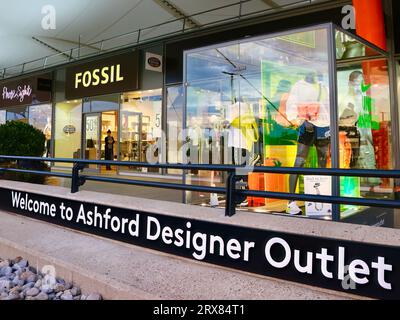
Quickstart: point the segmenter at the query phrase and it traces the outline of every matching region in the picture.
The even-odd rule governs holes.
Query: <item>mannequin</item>
[[[188,129],[187,135],[189,140],[189,148],[187,154],[188,157],[189,155],[189,163],[195,163],[195,164],[199,163],[200,157],[201,139],[202,133],[200,125],[198,119],[194,117],[190,118],[190,125]]]
[[[232,163],[236,165],[243,165],[244,163],[252,165],[252,164],[248,156],[252,154],[255,142],[259,141],[259,135],[258,124],[250,105],[241,99],[227,108],[225,125],[229,128],[228,141],[227,147],[232,150]],[[254,157],[252,157],[252,161],[254,162]]]
[[[226,119],[223,126],[229,130],[227,141],[228,155],[231,151],[232,163],[239,166],[246,164],[247,165],[254,165],[254,163],[260,159],[260,156],[251,156],[254,147],[254,143],[259,140],[258,124],[250,105],[241,99],[238,101],[235,99],[234,103],[227,108]],[[248,204],[246,197],[238,197],[237,204],[241,204],[241,206],[247,206]],[[248,187],[248,175],[242,177],[241,187]]]
[[[312,145],[316,147],[318,156],[318,166],[326,169],[330,145],[329,96],[328,90],[323,83],[323,75],[311,72],[303,79],[294,84],[290,92],[287,102],[287,116],[290,121],[299,127],[297,151],[294,167],[304,167]],[[288,210],[291,215],[301,215],[302,211],[297,205],[295,201],[291,201],[288,205]],[[295,193],[298,180],[298,175],[290,175],[289,180],[289,188],[291,193]]]
[[[340,125],[342,128],[357,127],[358,141],[353,140],[352,145],[353,152],[355,155],[352,160],[351,165],[353,168],[364,169],[376,169],[376,164],[375,151],[373,141],[371,117],[371,111],[369,106],[365,103],[366,99],[364,98],[369,87],[364,85],[364,79],[361,71],[353,71],[349,77],[349,89],[348,94],[341,99],[340,106],[344,109],[340,117]],[[365,178],[364,181],[370,186],[372,191],[375,186],[381,184],[381,179],[377,178]]]
[[[46,139],[46,157],[48,157],[50,156],[51,146],[51,130],[52,132],[51,125],[51,121],[50,117],[47,117],[47,122],[45,127],[43,131],[45,135]]]

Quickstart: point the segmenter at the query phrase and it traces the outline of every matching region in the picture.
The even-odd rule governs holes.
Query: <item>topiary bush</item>
[[[23,156],[42,157],[45,151],[45,143],[46,139],[44,134],[33,126],[23,122],[11,121],[0,126],[0,155],[17,156]],[[15,162],[11,161],[2,162],[2,165],[10,168],[37,170],[41,171],[48,170],[48,166],[44,162],[28,161],[24,160]],[[22,173],[6,172],[3,177],[4,179],[22,181],[26,182],[41,183],[45,183],[45,177],[26,173]]]

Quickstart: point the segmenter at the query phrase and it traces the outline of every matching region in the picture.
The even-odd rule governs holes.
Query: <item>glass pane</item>
[[[167,90],[167,120],[168,118],[167,127],[167,148],[168,152],[167,157],[167,163],[182,163],[182,151],[183,141],[182,137],[183,125],[183,118],[184,96],[183,87],[181,84],[180,86],[168,87]],[[168,174],[182,174],[182,170],[168,170]]]
[[[6,110],[0,110],[0,125],[3,124],[7,123],[6,122]]]
[[[40,130],[45,134],[46,138],[46,149],[45,156],[49,157],[51,149],[50,147],[51,143],[51,138],[52,130],[51,126],[52,120],[52,104],[45,104],[43,105],[29,106],[29,124]]]
[[[98,114],[94,115],[85,115],[84,128],[85,130],[84,135],[85,139],[84,140],[84,159],[93,160],[100,160],[100,146],[99,141],[100,123],[99,115]],[[89,168],[98,168],[97,165],[89,165]]]
[[[117,160],[118,150],[117,142],[118,138],[118,111],[108,111],[106,112],[102,112],[101,117],[101,156],[100,156],[102,160]],[[109,171],[110,170],[117,169],[111,166],[106,166],[105,169]]]
[[[159,151],[158,145],[162,140],[162,89],[139,92],[131,92],[123,94],[123,101],[121,105],[121,125],[120,152],[122,161],[145,162],[150,162],[152,163],[161,161],[161,154]],[[154,172],[159,173],[158,169],[137,168],[133,167],[129,170],[144,172]]]
[[[28,108],[26,107],[11,107],[7,109],[6,121],[21,121],[27,123],[28,123]]]
[[[211,79],[219,78],[223,78],[230,72],[232,68],[231,61],[237,61],[239,58],[239,45],[231,45],[231,46],[207,50],[187,55],[187,80],[189,81]]]
[[[189,80],[187,91],[187,128],[186,160],[191,163],[216,164],[220,163],[242,165],[291,166],[326,167],[330,166],[330,111],[329,88],[328,33],[326,29],[318,29],[279,36],[272,38],[254,38],[236,44],[187,54],[187,76]],[[251,173],[242,177],[241,187],[253,190],[330,194],[331,190],[331,177],[305,177]],[[318,204],[254,198],[242,199],[241,206],[257,212],[287,212],[331,219],[331,206],[327,204]],[[213,172],[192,172],[186,177],[189,182],[210,185],[224,185],[226,177]],[[224,204],[224,199],[215,195],[196,193],[187,193],[189,202],[198,204],[216,206]]]
[[[113,110],[118,110],[119,106],[119,95],[107,95],[103,96],[100,96],[89,100],[91,109],[90,112],[99,112]]]
[[[388,170],[393,169],[392,159],[391,130],[390,96],[388,67],[387,60],[364,61],[344,66],[339,66],[338,73],[339,114],[340,158],[340,164],[342,168],[372,169],[381,169]],[[375,178],[362,178],[344,177],[341,181],[341,192],[343,196],[386,199],[393,197],[393,183],[391,179]],[[350,222],[357,219],[357,213],[363,212],[365,220],[368,215],[372,215],[371,222],[378,215],[384,214],[388,211],[383,209],[341,205],[342,217]]]
[[[81,158],[81,143],[82,135],[81,137],[82,117],[82,105],[80,101],[78,103],[72,102],[57,103],[55,109],[55,135],[54,139],[55,147],[55,158]],[[59,164],[57,165],[73,166],[69,164]]]
[[[347,34],[340,31],[336,31],[336,56],[338,60],[343,60],[355,58],[369,57],[373,56],[377,56],[381,55],[380,53],[357,40],[353,37]]]

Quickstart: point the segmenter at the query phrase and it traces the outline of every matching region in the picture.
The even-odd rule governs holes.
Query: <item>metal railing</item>
[[[249,168],[244,166],[222,165],[182,164],[156,164],[132,162],[52,158],[9,156],[0,156],[0,161],[33,163],[37,162],[66,163],[73,165],[70,173],[0,167],[0,173],[8,172],[25,173],[71,179],[71,193],[78,193],[80,187],[84,185],[86,181],[92,181],[140,186],[147,187],[220,194],[226,195],[225,215],[230,217],[236,213],[236,206],[240,197],[253,197],[277,199],[306,201],[324,203],[390,208],[400,208],[400,200],[387,200],[321,195],[296,194],[268,191],[261,191],[237,189],[236,183],[242,179],[245,171],[259,173],[282,174],[314,175],[321,176],[352,177],[362,177],[366,178],[375,177],[400,179],[400,170],[360,170],[340,169],[269,167],[257,166]],[[127,179],[94,175],[81,172],[89,165],[131,167],[136,167],[160,169],[176,169],[186,171],[194,170],[226,172],[228,174],[225,187],[198,186],[198,185]]]
[[[249,5],[258,1],[252,0],[242,0],[236,2],[206,10],[157,24],[89,43],[83,44],[79,41],[80,45],[58,53],[6,67],[0,69],[0,78],[4,79],[19,76],[29,72],[33,72],[42,70],[51,67],[59,66],[68,62],[91,57],[125,48],[163,39],[188,32],[228,23],[257,16],[266,16],[284,10],[288,10],[318,3],[326,3],[330,0],[295,0],[289,3],[276,7],[257,10],[250,10]],[[193,19],[210,20],[210,14],[214,14],[212,20],[203,23],[197,26],[189,26],[188,21]],[[224,14],[221,19],[215,18],[225,9],[232,13],[232,8],[235,8],[236,13]],[[170,28],[164,32],[158,32],[164,28]],[[154,36],[147,36],[152,33],[158,34]]]

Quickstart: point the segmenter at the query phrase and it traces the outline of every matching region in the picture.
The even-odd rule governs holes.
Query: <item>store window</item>
[[[123,93],[122,98],[120,116],[121,122],[120,126],[121,130],[120,135],[120,149],[121,161],[140,162],[151,162],[149,163],[161,162],[161,154],[157,145],[162,141],[162,89],[142,91]],[[159,173],[159,169],[150,169],[133,167],[128,170],[134,172],[148,172]],[[121,168],[123,171],[125,168]]]
[[[323,27],[284,34],[279,36],[248,39],[230,44],[186,52],[187,138],[186,150],[183,155],[189,163],[281,166],[288,167],[330,167],[330,120],[328,30]],[[243,177],[242,184],[252,190],[330,194],[331,181],[329,177],[308,177],[251,173]],[[320,204],[317,208],[314,204],[267,199],[249,198],[243,200],[240,205],[251,210],[266,212],[278,212],[331,218],[332,209],[330,205]],[[187,182],[202,185],[224,185],[226,177],[222,173],[210,172],[192,172],[187,175]],[[186,195],[189,203],[216,206],[224,205],[224,199],[216,196],[190,192]]]
[[[340,167],[348,169],[379,169],[388,170],[393,169],[391,135],[390,90],[388,68],[388,60],[380,53],[341,31],[337,31],[336,35],[337,41],[337,60],[339,137]],[[385,199],[393,197],[393,183],[392,179],[374,178],[342,177],[341,182],[341,195],[350,197],[377,198]],[[341,205],[341,219],[350,219],[360,212],[367,213],[373,209],[375,217],[382,211],[388,211],[383,209]]]
[[[51,138],[52,130],[51,126],[52,120],[52,104],[45,104],[43,105],[37,105],[29,107],[29,124],[42,131],[46,138],[46,148],[45,155],[49,157],[51,150]]]
[[[23,107],[13,107],[7,108],[6,119],[8,121],[19,121],[23,122],[28,123],[28,108],[25,106],[21,106]]]
[[[80,100],[73,101],[69,101],[57,103],[55,107],[55,129],[54,131],[55,135],[54,139],[55,147],[55,158],[67,158],[69,159],[74,158],[78,159],[81,158],[81,143],[82,135],[81,131],[82,125],[82,104]],[[72,166],[68,164],[62,164],[65,166]]]
[[[167,88],[167,148],[168,152],[167,157],[167,163],[182,163],[182,150],[183,142],[182,138],[183,130],[183,119],[184,97],[184,89],[182,84],[177,86],[172,86]],[[182,170],[175,170],[169,169],[167,173],[174,174],[182,174]]]

